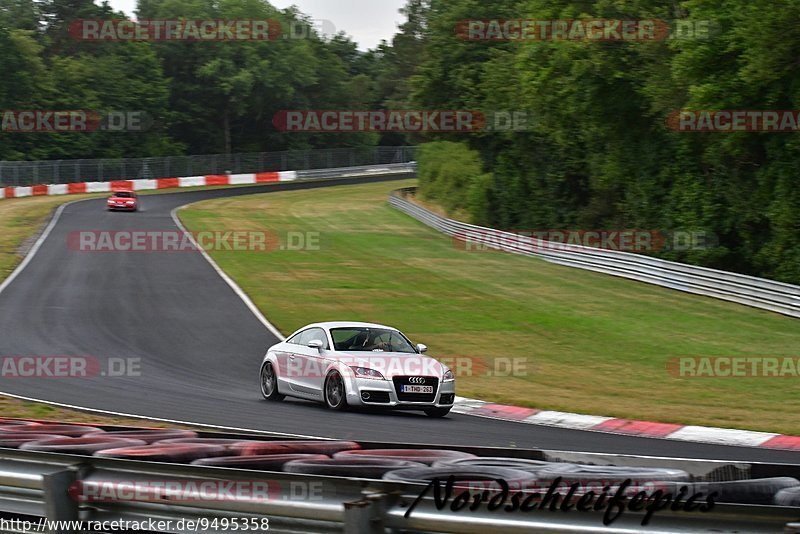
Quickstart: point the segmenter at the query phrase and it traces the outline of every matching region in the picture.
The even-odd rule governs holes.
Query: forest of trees
[[[407,19],[392,40],[364,53],[346,35],[260,42],[212,43],[172,42],[89,43],[70,38],[68,24],[76,18],[122,18],[121,14],[89,0],[0,0],[0,106],[4,109],[132,109],[148,111],[155,123],[146,133],[28,134],[0,133],[0,160],[120,157],[430,143],[424,152],[422,191],[481,224],[513,229],[618,228],[701,230],[716,237],[717,245],[703,250],[662,252],[663,257],[800,284],[800,162],[798,133],[679,133],[666,127],[666,119],[678,109],[798,110],[800,105],[800,28],[794,22],[800,3],[741,0],[627,1],[579,0],[410,0],[403,11]],[[523,111],[535,119],[526,131],[436,134],[366,133],[334,134],[281,133],[272,126],[274,112],[284,109],[419,109]],[[525,18],[546,20],[583,18],[712,21],[707,38],[628,42],[540,41],[481,42],[459,39],[454,28],[465,19]],[[139,0],[138,19],[276,18],[288,24],[306,17],[294,10],[278,10],[262,0]]]

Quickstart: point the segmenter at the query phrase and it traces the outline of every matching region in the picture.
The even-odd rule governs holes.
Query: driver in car
[[[377,332],[376,333],[367,335],[366,333],[362,333],[356,339],[353,345],[353,348],[366,351],[374,351],[378,350],[383,351],[391,351],[391,342],[389,341],[380,340],[381,333]]]

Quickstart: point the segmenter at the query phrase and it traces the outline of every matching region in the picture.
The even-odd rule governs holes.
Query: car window
[[[313,340],[319,340],[323,342],[323,348],[327,349],[329,346],[325,332],[322,328],[312,328],[307,331],[307,337],[303,337],[303,344],[306,345]]]
[[[307,332],[307,330],[298,333],[293,336],[287,340],[286,339],[286,343],[295,344],[300,344],[300,340],[303,334]]]
[[[377,351],[392,352],[415,353],[415,349],[404,335],[397,331],[388,329],[364,327],[356,327],[352,328],[344,328],[330,329],[334,344],[334,349],[338,351]]]
[[[115,196],[119,198],[132,198],[134,197],[133,193],[125,191],[122,191],[114,193],[114,197]]]
[[[289,340],[285,341],[288,343],[307,346],[310,341],[318,339],[324,342],[323,348],[327,349],[329,345],[327,341],[327,337],[324,330],[320,328],[309,328],[293,336]]]

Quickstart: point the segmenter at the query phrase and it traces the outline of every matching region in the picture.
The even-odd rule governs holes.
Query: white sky
[[[271,4],[278,8],[283,9],[292,5],[297,5],[301,12],[308,14],[313,19],[322,19],[330,22],[322,27],[326,28],[332,23],[337,31],[344,31],[352,37],[362,50],[375,47],[382,39],[390,41],[404,17],[397,11],[406,4],[405,0],[269,0]],[[109,0],[112,7],[133,16],[137,0]]]

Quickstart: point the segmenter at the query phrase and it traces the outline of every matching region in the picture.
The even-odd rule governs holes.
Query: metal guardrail
[[[603,526],[603,510],[586,512],[537,510],[508,512],[501,510],[490,511],[485,505],[473,510],[438,509],[430,491],[407,518],[405,513],[424,489],[425,485],[369,479],[323,476],[101,458],[97,457],[0,449],[0,512],[26,518],[46,518],[52,521],[142,521],[150,518],[173,521],[171,527],[163,532],[199,531],[179,527],[179,520],[268,518],[271,532],[343,532],[347,534],[373,534],[421,532],[457,532],[461,533],[514,532],[779,532],[800,519],[800,508],[775,506],[718,504],[708,513],[660,510],[646,528],[640,525],[645,512],[627,511],[609,526]],[[601,453],[471,447],[447,447],[482,456],[504,456],[548,461],[627,466],[667,467],[685,470],[696,482],[745,477],[800,476],[800,465],[755,463],[610,455]],[[201,492],[188,494],[186,488],[209,482],[250,483],[261,480],[271,488],[267,499],[233,493],[222,500],[202,498]],[[101,502],[84,502],[75,498],[75,485],[86,487],[134,487],[138,484],[168,488],[180,485],[180,489],[166,490],[159,499],[132,491],[123,499],[108,499]],[[255,435],[216,434],[200,433],[205,437],[259,439]],[[361,442],[362,448],[392,448],[394,444]],[[305,493],[287,488],[317,488]],[[438,448],[411,444],[403,447]]]
[[[25,186],[79,182],[145,179],[222,174],[228,171],[232,174],[345,167],[405,163],[413,161],[416,150],[413,146],[383,146],[331,149],[298,150],[274,152],[112,159],[94,159],[31,161],[0,161],[0,186]]]
[[[417,168],[416,162],[410,162],[376,165],[308,170],[302,170],[297,172],[297,181],[332,178],[347,178],[377,176],[415,173]]]
[[[663,260],[637,254],[576,245],[550,243],[539,239],[456,221],[434,213],[404,198],[415,189],[409,188],[393,192],[389,200],[391,205],[429,226],[457,239],[467,241],[472,239],[486,247],[513,253],[539,257],[553,263],[618,276],[685,292],[707,296],[800,318],[800,286],[783,283],[755,277]]]

